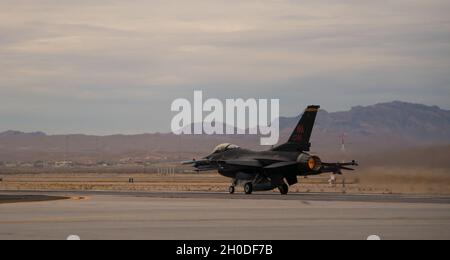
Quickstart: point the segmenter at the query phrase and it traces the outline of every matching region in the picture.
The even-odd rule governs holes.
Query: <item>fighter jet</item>
[[[320,106],[308,106],[289,139],[288,142],[267,151],[258,152],[245,149],[229,143],[217,146],[211,154],[200,160],[195,160],[183,162],[186,165],[192,165],[197,172],[217,170],[220,175],[231,178],[233,182],[229,188],[229,194],[235,193],[235,188],[240,185],[244,187],[245,194],[251,194],[255,191],[270,191],[278,188],[282,195],[288,194],[290,186],[298,183],[297,176],[311,176],[325,173],[342,174],[342,170],[354,171],[350,166],[359,166],[356,161],[340,163],[325,163],[317,156],[310,153],[311,144],[310,139]]]

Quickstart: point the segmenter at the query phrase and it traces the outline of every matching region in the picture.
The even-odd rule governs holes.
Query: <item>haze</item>
[[[171,101],[178,98],[193,99],[194,89],[203,90],[207,98],[279,98],[282,114],[288,116],[298,115],[307,104],[320,104],[328,111],[344,110],[356,105],[367,105],[385,101],[400,100],[440,106],[449,110],[450,86],[450,0],[342,1],[308,0],[304,1],[284,0],[191,0],[187,1],[159,0],[144,1],[92,0],[67,1],[63,0],[0,0],[0,130],[44,131],[48,133],[125,134],[162,131],[169,132],[171,119],[174,115],[170,110]]]

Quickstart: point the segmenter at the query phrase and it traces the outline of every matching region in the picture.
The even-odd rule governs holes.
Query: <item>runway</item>
[[[33,202],[48,201],[56,200],[69,199],[66,197],[56,196],[36,195],[22,195],[18,194],[18,195],[13,194],[5,195],[0,194],[0,204],[9,203]]]
[[[331,193],[292,193],[286,196],[271,192],[265,192],[255,193],[251,195],[239,194],[241,193],[232,194],[216,192],[140,192],[118,191],[4,191],[0,191],[0,203],[3,194],[8,194],[11,196],[19,194],[25,195],[44,196],[88,196],[99,195],[122,196],[137,197],[179,199],[222,199],[245,200],[267,200],[308,201],[364,202],[383,203],[415,203],[438,204],[450,204],[450,197],[446,196],[409,195],[389,194],[362,195]]]
[[[362,240],[371,235],[377,235],[384,239],[450,239],[450,198],[446,197],[387,195],[301,194],[292,194],[285,196],[273,193],[264,193],[251,195],[212,193],[95,192],[23,192],[0,191],[0,201],[7,196],[22,196],[65,197],[70,198],[65,200],[0,204],[0,239],[65,239],[70,235],[76,235],[83,239],[182,239],[232,240],[325,239],[351,239]]]

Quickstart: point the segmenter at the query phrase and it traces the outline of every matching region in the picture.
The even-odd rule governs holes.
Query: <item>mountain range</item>
[[[348,111],[330,113],[324,110],[319,112],[312,140],[314,152],[323,154],[329,158],[333,158],[343,149],[350,155],[365,153],[365,154],[418,147],[446,145],[450,144],[450,112],[439,107],[395,101],[388,103],[382,103],[370,106],[360,106],[354,107]],[[268,147],[259,147],[259,136],[177,136],[170,134],[117,135],[105,136],[69,135],[48,135],[42,132],[25,133],[18,131],[7,131],[0,134],[0,161],[7,161],[60,160],[69,158],[73,160],[118,160],[125,157],[140,157],[148,160],[159,161],[178,160],[184,158],[189,158],[210,152],[217,144],[226,142],[235,143],[247,148],[262,150]],[[298,121],[301,115],[297,117],[286,117],[280,118],[281,142],[285,141]]]

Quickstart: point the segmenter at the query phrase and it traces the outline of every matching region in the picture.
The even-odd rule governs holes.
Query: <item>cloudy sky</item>
[[[102,134],[168,131],[173,114],[170,110],[171,101],[181,97],[192,99],[194,89],[203,90],[208,97],[227,98],[280,98],[282,114],[288,116],[298,114],[308,104],[317,103],[330,111],[345,110],[356,105],[368,105],[384,101],[401,100],[436,105],[450,110],[450,0],[340,0],[76,0],[0,0],[0,130],[45,131],[49,133],[77,133]]]

